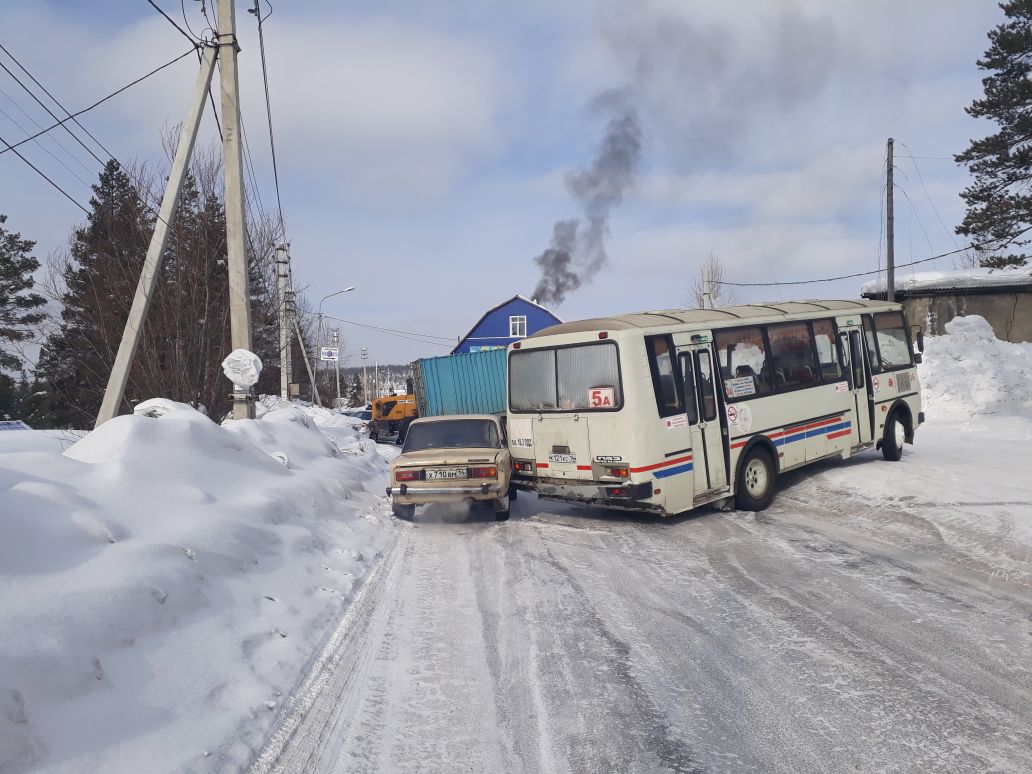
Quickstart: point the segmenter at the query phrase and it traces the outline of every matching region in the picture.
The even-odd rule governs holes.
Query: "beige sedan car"
[[[441,502],[477,501],[493,504],[497,520],[508,520],[510,502],[515,496],[515,490],[510,487],[512,464],[499,417],[489,414],[419,418],[413,421],[409,427],[401,455],[391,462],[390,485],[386,491],[392,498],[393,512],[398,518],[412,520],[417,505]]]

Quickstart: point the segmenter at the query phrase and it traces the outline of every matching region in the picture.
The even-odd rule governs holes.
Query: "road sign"
[[[339,349],[335,347],[320,347],[320,360],[325,361],[337,361],[338,359]]]

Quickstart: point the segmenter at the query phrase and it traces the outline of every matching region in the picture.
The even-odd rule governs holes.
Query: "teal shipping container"
[[[505,413],[507,403],[507,351],[503,348],[490,350],[422,359],[413,363],[413,375],[414,387],[420,417],[462,414]]]

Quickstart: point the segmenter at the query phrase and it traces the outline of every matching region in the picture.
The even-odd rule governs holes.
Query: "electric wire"
[[[285,235],[285,228],[280,189],[271,107],[271,103],[269,90],[263,28],[263,23],[271,14],[271,9],[269,14],[263,18],[260,13],[259,0],[255,0],[253,12],[256,18],[259,38],[260,56],[269,133],[274,182],[281,235]]]
[[[68,122],[92,110],[135,85],[178,62],[193,53],[193,48],[172,60],[154,69],[106,96],[89,106],[76,112],[35,134],[25,138],[16,143],[9,145],[6,149],[0,150],[0,154],[6,153],[60,126],[64,126]]]
[[[0,51],[4,52],[35,85],[56,105],[63,111],[65,115],[71,117],[69,112],[24,66],[15,56],[0,43]],[[80,128],[104,153],[113,159],[113,154],[80,122],[76,118],[71,122]],[[74,137],[82,145],[81,141],[71,130],[66,124],[65,131]],[[91,154],[96,158],[95,154],[91,150]]]
[[[323,318],[400,337],[427,344],[449,348],[453,348],[457,340],[453,337],[443,337],[420,333],[387,328],[348,320],[323,313]],[[441,339],[441,341],[435,341],[431,339]]]
[[[147,0],[147,2],[177,30],[188,40],[193,44],[197,46],[197,41],[190,35],[173,19],[152,0]]]
[[[808,280],[788,281],[773,283],[750,283],[715,281],[715,284],[726,285],[736,287],[765,287],[802,285],[836,281],[874,275],[882,273],[882,268],[877,270],[856,273],[839,276]],[[991,244],[995,244],[995,239],[980,243],[973,243],[958,249],[915,261],[895,264],[895,268],[903,268],[928,262],[960,253],[970,249],[974,249]]]
[[[0,135],[0,143],[7,146],[6,149],[0,150],[0,154],[10,150],[52,186],[77,207],[89,216],[90,211],[70,195],[59,185],[55,182]]]
[[[936,158],[934,157],[920,157],[913,155],[913,151],[904,142],[900,141],[901,145],[908,150],[910,159],[917,173],[920,183],[931,208],[945,231],[946,231],[954,245],[959,247],[955,232],[948,228],[935,205],[929,193],[919,166],[916,161],[917,158]]]
[[[91,184],[84,179],[66,163],[49,149],[37,140],[35,144],[45,153],[64,168],[70,174],[83,185],[90,189]],[[4,116],[13,125],[23,132],[26,131],[22,125],[2,108],[0,108],[0,115]]]
[[[91,175],[95,173],[94,169],[90,167],[71,151],[53,135],[51,135],[43,139],[48,139],[61,150],[72,160],[78,164],[85,171]],[[0,95],[2,95],[29,121],[38,128],[43,128],[41,124],[29,113],[9,94],[0,87]],[[22,131],[26,131],[23,127],[19,126]],[[38,145],[40,141],[36,141]]]

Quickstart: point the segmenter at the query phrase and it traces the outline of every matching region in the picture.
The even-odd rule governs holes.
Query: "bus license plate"
[[[557,454],[553,453],[548,455],[548,459],[550,463],[565,463],[570,464],[576,462],[576,455],[572,454]]]
[[[426,480],[459,479],[466,478],[466,471],[463,469],[428,469],[426,472]]]

